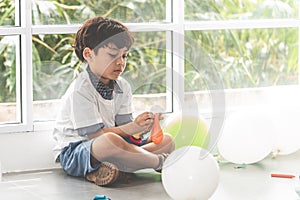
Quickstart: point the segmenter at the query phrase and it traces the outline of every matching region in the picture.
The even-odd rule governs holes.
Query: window
[[[1,65],[0,84],[0,111],[1,109],[0,123],[16,123],[20,122],[20,99],[18,94],[20,89],[19,84],[20,80],[17,80],[19,75],[20,75],[19,60],[17,57],[17,49],[19,42],[19,37],[17,36],[5,35],[0,37],[0,61]]]
[[[0,6],[0,12],[1,16],[0,21],[0,26],[18,26],[20,25],[18,21],[18,3],[14,1],[10,0],[2,0]]]
[[[20,54],[21,51],[20,46],[21,40],[20,33],[25,32],[20,28],[19,11],[20,6],[18,2],[7,0],[3,0],[0,5],[0,28],[0,49],[0,66],[1,64],[0,73],[0,126],[5,126],[8,124],[20,124],[23,118],[23,114],[21,108],[21,74],[22,74],[20,65],[21,61]],[[17,128],[16,130],[21,130],[25,127],[21,127],[20,129]]]
[[[279,19],[298,19],[299,1],[283,0],[245,0],[241,1],[211,0],[187,0],[185,6],[185,19],[191,21],[213,21],[236,20],[244,20]]]
[[[247,0],[243,1],[205,0],[152,0],[134,1],[112,0],[42,0],[20,1],[3,0],[0,5],[0,105],[0,132],[21,131],[34,131],[44,124],[48,125],[54,121],[56,111],[59,106],[59,98],[63,95],[69,84],[81,71],[79,62],[72,48],[75,33],[84,20],[96,15],[101,15],[119,20],[124,23],[134,32],[136,41],[130,53],[127,67],[123,76],[131,83],[134,94],[134,102],[137,112],[158,107],[165,112],[175,111],[185,106],[211,116],[216,114],[216,109],[220,108],[220,113],[224,113],[225,106],[228,108],[249,105],[251,101],[261,101],[254,96],[271,88],[295,85],[299,84],[299,11],[299,1],[281,0]]]
[[[208,52],[215,64],[216,69],[221,75],[225,89],[265,87],[276,85],[289,85],[298,84],[298,44],[298,28],[292,28],[262,28],[222,30],[204,30],[206,31],[190,30],[185,32],[186,37],[196,43]],[[201,79],[197,79],[193,80],[196,71],[194,67],[198,67],[198,74],[206,74],[210,72],[209,67],[200,61],[196,61],[199,65],[199,67],[186,64],[186,77],[190,85],[186,85],[185,91],[201,90],[205,90],[205,84],[201,84]],[[187,47],[186,55],[187,60],[191,53]]]
[[[122,75],[131,83],[134,96],[134,104],[138,113],[142,109],[152,109],[157,106],[165,112],[172,112],[172,92],[171,72],[168,68],[172,67],[171,22],[171,1],[165,0],[129,1],[112,0],[95,1],[97,0],[78,1],[42,0],[22,1],[14,2],[7,0],[3,6],[3,22],[1,21],[0,35],[1,49],[5,54],[13,53],[16,64],[7,62],[2,55],[3,69],[0,76],[10,76],[7,82],[2,84],[0,104],[1,112],[6,114],[0,117],[0,132],[23,131],[34,131],[49,126],[54,121],[59,105],[59,101],[71,82],[81,72],[81,64],[76,57],[72,46],[74,42],[74,35],[84,20],[96,15],[101,15],[119,20],[126,24],[135,34],[136,41],[130,53],[126,72]],[[10,52],[4,45],[8,41],[3,38],[13,38],[9,42],[19,41],[14,46],[10,45],[9,48],[16,48]],[[27,9],[32,10],[29,14]],[[10,27],[14,24],[16,28]],[[18,23],[17,19],[22,19]],[[6,25],[10,26],[6,30]]]
[[[167,20],[166,0],[157,0],[135,1],[107,0],[99,0],[67,1],[55,0],[51,1],[41,0],[33,0],[32,3],[33,25],[71,24],[82,24],[83,20],[90,18],[96,15],[99,15],[116,19],[126,23],[159,22],[163,22]]]
[[[211,99],[212,93],[210,89],[214,89],[218,88],[224,91],[224,97],[226,100],[226,110],[230,111],[239,107],[244,106],[264,105],[267,106],[276,102],[279,106],[286,106],[291,103],[291,99],[300,99],[296,94],[292,92],[291,86],[299,84],[299,5],[299,1],[279,0],[213,1],[190,0],[185,2],[184,26],[185,30],[185,89],[186,95],[194,94],[198,100],[200,109],[203,110],[212,110],[212,103],[204,99]],[[201,51],[205,51],[212,62],[208,62],[201,56],[196,56],[191,53],[197,48]],[[221,79],[222,84],[215,84],[217,79]],[[277,96],[281,96],[280,100]]]

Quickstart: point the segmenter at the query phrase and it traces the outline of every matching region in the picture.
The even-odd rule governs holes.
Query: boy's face
[[[126,66],[127,59],[128,53],[128,49],[125,47],[120,49],[115,45],[112,43],[110,43],[104,47],[99,48],[97,53],[93,53],[92,59],[90,59],[88,63],[91,69],[101,80],[104,84],[108,84],[110,80],[116,80],[123,72]]]

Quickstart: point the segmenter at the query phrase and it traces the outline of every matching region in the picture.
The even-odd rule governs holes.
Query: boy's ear
[[[87,48],[84,48],[83,52],[83,56],[85,60],[89,60],[92,59],[93,53],[93,52],[90,48],[86,47]]]

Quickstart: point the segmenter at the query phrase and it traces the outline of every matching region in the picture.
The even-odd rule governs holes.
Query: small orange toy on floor
[[[151,138],[152,142],[156,144],[160,144],[162,142],[163,138],[163,132],[160,125],[159,120],[159,114],[155,113],[157,114],[154,114],[154,120],[151,131]]]

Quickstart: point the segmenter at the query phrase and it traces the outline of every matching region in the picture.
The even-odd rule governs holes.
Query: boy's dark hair
[[[93,18],[86,21],[85,22],[76,33],[75,42],[74,46],[77,57],[84,63],[83,50],[87,47],[93,49],[96,54],[98,49],[110,43],[114,44],[119,48],[127,47],[129,50],[134,41],[133,34],[128,30],[129,29],[118,21],[97,16]]]

